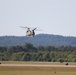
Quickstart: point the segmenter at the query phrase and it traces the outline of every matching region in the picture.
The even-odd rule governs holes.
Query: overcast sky
[[[42,34],[40,33],[49,34],[59,35],[68,36],[76,36],[76,0],[0,0],[0,36],[2,36],[7,35],[7,36],[11,35],[20,36],[24,36],[25,34],[26,29],[22,29],[18,26],[38,27],[36,28],[43,30],[41,31],[36,31],[37,34]]]

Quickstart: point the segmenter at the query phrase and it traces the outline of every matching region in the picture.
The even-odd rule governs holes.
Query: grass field
[[[58,62],[30,62],[18,61],[0,61],[2,64],[43,64],[56,65],[63,65],[67,62],[62,63]],[[76,65],[76,63],[72,62],[69,62],[70,65]]]
[[[76,67],[55,67],[41,66],[0,66],[0,75],[76,75]],[[58,64],[62,65],[59,63],[54,63],[40,62],[41,63],[37,62],[2,62],[2,64],[13,64],[11,63],[16,64],[36,64],[34,65],[39,64],[41,65],[42,64],[46,65],[44,64],[47,64],[58,65],[56,64],[60,65]],[[74,65],[76,63],[72,64],[74,63],[69,63]],[[63,63],[62,62],[62,64],[63,64]]]

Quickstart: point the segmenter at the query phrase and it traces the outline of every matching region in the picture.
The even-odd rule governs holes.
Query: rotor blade
[[[34,30],[38,29],[36,28],[32,29]]]
[[[40,29],[36,29],[36,31],[43,31]]]
[[[19,26],[22,28],[29,28],[27,27]]]

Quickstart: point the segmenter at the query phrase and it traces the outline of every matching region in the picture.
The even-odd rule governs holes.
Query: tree
[[[43,53],[42,52],[38,52],[36,57],[37,61],[43,61]]]
[[[27,43],[23,45],[23,50],[24,48],[25,52],[29,52],[30,50],[30,52],[34,51],[34,52],[38,50],[32,45],[33,44]]]
[[[47,61],[51,61],[50,53],[46,53],[44,57],[44,60]]]
[[[4,54],[0,52],[0,61],[4,61],[3,56],[4,58]]]
[[[10,60],[11,54],[7,52],[4,52],[3,61],[6,61]]]
[[[11,57],[11,60],[18,61],[20,61],[25,53],[23,52],[19,52],[17,53],[13,53]]]
[[[31,61],[37,61],[37,53],[33,52],[31,52]]]
[[[3,53],[5,51],[7,51],[7,47],[1,47],[0,45],[0,52]]]
[[[30,53],[25,53],[22,58],[21,60],[24,61],[30,61],[31,57]]]
[[[25,47],[29,49],[32,49],[33,47],[34,46],[30,43],[27,43],[23,45]]]
[[[15,52],[15,46],[10,46],[12,47],[8,47],[7,52],[11,54]]]
[[[60,63],[63,63],[64,61],[61,57],[59,60]]]
[[[44,47],[43,46],[39,46],[37,47],[38,51],[44,51]]]

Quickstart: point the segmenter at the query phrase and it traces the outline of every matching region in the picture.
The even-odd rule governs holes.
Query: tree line
[[[68,46],[54,47],[56,46],[42,46],[34,47],[31,43],[27,43],[21,46],[17,45],[16,46],[4,47],[0,46],[0,61],[43,61],[46,62],[44,61],[49,62],[76,62],[76,47]]]

